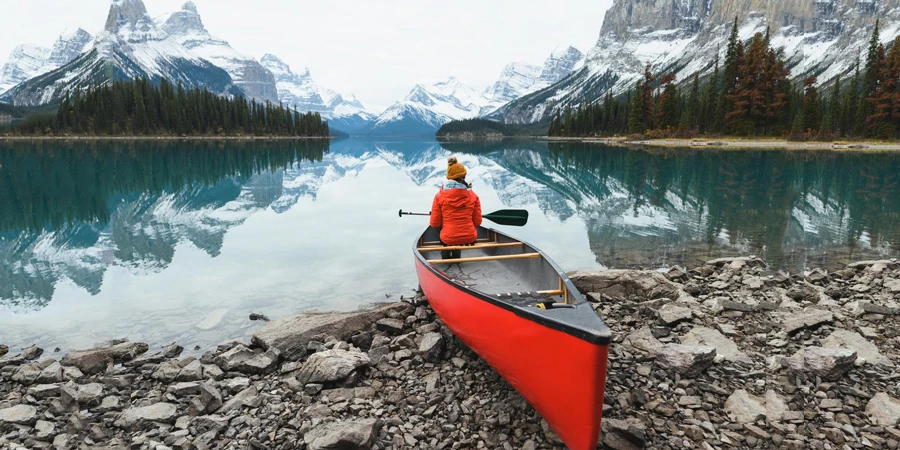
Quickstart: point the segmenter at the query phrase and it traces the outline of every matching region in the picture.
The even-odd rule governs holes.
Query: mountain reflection
[[[346,140],[324,141],[0,142],[0,304],[17,311],[36,311],[49,304],[60,281],[67,280],[96,297],[100,292],[109,267],[122,267],[137,275],[159,273],[174,263],[176,248],[185,242],[220,261],[226,234],[260,212],[271,211],[299,233],[311,225],[295,217],[282,218],[305,198],[304,215],[326,210],[317,198],[322,189],[376,170],[381,178],[359,182],[383,200],[331,208],[331,213],[361,228],[342,232],[365,240],[377,235],[383,252],[407,247],[415,230],[387,233],[397,217],[383,217],[379,230],[368,230],[372,215],[395,207],[394,203],[431,195],[431,188],[442,182],[449,153],[461,154],[483,198],[545,215],[524,229],[510,230],[527,238],[576,242],[585,255],[603,266],[658,268],[676,264],[691,266],[714,257],[753,253],[766,259],[772,269],[800,270],[818,266],[835,268],[851,260],[896,255],[900,233],[898,183],[900,160],[895,154],[669,149],[625,149],[598,145],[545,143],[536,141],[459,144],[398,140],[393,142]],[[259,247],[260,256],[283,249],[303,260],[308,244],[281,235],[240,237]],[[328,252],[341,237],[320,236],[320,266],[349,264],[351,256]],[[413,275],[399,258],[392,266],[373,269],[372,279]],[[266,276],[235,264],[226,276],[243,277]],[[331,202],[360,194],[333,188]],[[581,239],[564,241],[559,235],[563,229]],[[322,282],[316,267],[304,279]],[[556,249],[553,258],[566,262],[565,250]],[[294,286],[278,286],[284,293],[296,290]],[[407,190],[399,201],[397,189]],[[407,221],[403,227],[421,226]]]
[[[30,309],[40,308],[52,298],[55,284],[64,276],[93,294],[99,293],[105,269],[112,263],[144,270],[159,270],[171,263],[177,244],[184,238],[212,256],[218,256],[226,230],[244,220],[248,216],[237,211],[222,215],[226,206],[244,196],[242,204],[234,207],[248,211],[264,209],[281,196],[282,170],[305,161],[321,161],[329,146],[328,140],[306,141],[132,141],[59,143],[55,142],[0,142],[0,299],[9,306]]]
[[[496,161],[503,168],[553,190],[562,198],[557,215],[565,220],[574,209],[586,225],[591,248],[602,264],[614,267],[659,267],[674,264],[695,265],[713,257],[752,254],[765,258],[772,268],[798,270],[820,266],[833,268],[858,258],[896,256],[900,231],[900,191],[900,156],[889,153],[846,153],[815,151],[756,151],[672,149],[628,149],[589,144],[498,143],[491,147],[445,144],[448,150],[473,153]]]

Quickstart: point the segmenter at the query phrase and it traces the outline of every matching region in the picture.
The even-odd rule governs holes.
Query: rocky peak
[[[159,31],[153,21],[148,14],[144,3],[140,0],[112,0],[105,28],[106,32],[120,37],[130,42],[140,42],[165,37],[160,35]]]
[[[261,65],[269,70],[275,76],[276,82],[298,82],[304,79],[311,78],[309,68],[305,67],[300,74],[293,72],[290,66],[282,60],[276,56],[271,54],[265,54],[260,60]]]
[[[196,5],[192,2],[188,2],[183,5],[182,9],[171,14],[162,25],[163,30],[170,35],[178,36],[182,36],[194,34],[203,35],[207,35],[208,33],[197,10]]]
[[[54,44],[48,62],[56,66],[61,66],[70,62],[82,53],[92,40],[93,36],[83,29],[79,28],[76,31],[63,33]]]
[[[558,48],[554,50],[545,62],[539,78],[539,82],[550,84],[556,83],[571,73],[584,59],[584,54],[579,50],[569,45],[567,48]]]

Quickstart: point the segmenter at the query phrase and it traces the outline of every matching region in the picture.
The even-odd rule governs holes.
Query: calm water
[[[313,309],[348,310],[363,304],[411,294],[416,285],[411,253],[412,241],[427,223],[421,218],[397,218],[398,209],[427,211],[452,151],[467,166],[486,213],[504,207],[529,209],[532,217],[527,227],[507,230],[545,250],[566,270],[607,267],[663,268],[677,263],[690,266],[720,255],[755,254],[765,258],[773,269],[805,270],[816,266],[837,267],[853,259],[896,256],[900,233],[900,155],[759,151],[629,150],[596,146],[529,142],[467,145],[417,141],[384,142],[347,140],[333,142],[211,143],[0,143],[0,342],[15,346],[33,342],[48,348],[84,347],[111,338],[127,338],[162,345],[173,341],[206,349],[226,339],[245,336],[259,325],[248,320],[251,311],[274,317]]]

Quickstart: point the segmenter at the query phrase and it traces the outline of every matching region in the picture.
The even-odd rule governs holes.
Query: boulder
[[[900,424],[900,401],[883,392],[879,392],[866,404],[866,414],[871,418],[873,422],[880,426],[891,427]]]
[[[251,386],[234,395],[215,412],[218,414],[226,414],[232,410],[239,409],[245,406],[252,407],[258,406],[261,402],[257,388],[255,386]]]
[[[697,345],[715,347],[717,355],[721,355],[725,360],[746,363],[753,363],[748,355],[740,351],[737,345],[730,339],[716,330],[704,327],[695,327],[681,338],[681,343],[687,345]]]
[[[654,337],[650,328],[648,327],[644,327],[628,335],[623,342],[624,347],[632,351],[638,351],[652,355],[656,355],[661,350],[664,345]]]
[[[731,421],[744,424],[754,423],[758,417],[766,415],[765,399],[751,395],[746,390],[738,389],[731,394],[726,401],[724,407],[725,412]]]
[[[34,406],[28,405],[17,405],[4,409],[0,409],[0,425],[16,424],[23,425],[28,425],[34,423],[38,416],[38,411]]]
[[[852,369],[857,358],[857,354],[854,350],[825,348],[819,347],[807,347],[800,350],[788,359],[788,366],[790,371],[807,373],[813,376],[818,376],[827,381],[835,381],[839,379]]]
[[[297,373],[297,379],[303,385],[310,383],[324,383],[342,380],[359,368],[369,366],[370,358],[366,353],[333,349],[317,353],[310,356]]]
[[[206,408],[206,412],[213,412],[219,409],[223,406],[223,399],[220,391],[213,385],[206,383],[200,383],[199,389],[200,387],[201,400]]]
[[[828,311],[812,308],[807,308],[799,312],[786,313],[782,321],[783,330],[790,334],[806,328],[813,327],[833,320],[833,314]]]
[[[369,450],[374,444],[381,426],[381,421],[376,419],[363,419],[359,420],[332,422],[320,425],[310,430],[304,437],[308,450]]]
[[[238,345],[223,354],[216,357],[215,362],[221,369],[227,372],[232,371],[237,371],[249,374],[264,374],[273,370],[277,364],[278,358],[277,352],[272,349],[265,352],[256,352],[242,345]]]
[[[376,321],[376,328],[381,331],[396,335],[402,333],[405,327],[405,323],[399,319],[389,318],[384,318]]]
[[[646,442],[646,427],[642,421],[636,418],[627,418],[623,420],[607,418],[602,421],[602,432],[603,444],[612,449],[619,450],[637,450],[645,448]]]
[[[30,345],[30,346],[23,348],[21,356],[28,360],[37,360],[43,353],[43,349],[34,345]]]
[[[602,271],[578,271],[569,274],[569,278],[582,293],[588,294],[597,299],[608,298],[614,301],[642,301],[659,299],[663,298],[676,299],[680,296],[681,292],[678,286],[667,279],[663,274],[653,271],[621,270],[606,270]]]
[[[125,410],[114,423],[117,427],[128,429],[144,424],[142,423],[152,422],[173,423],[177,415],[177,410],[176,405],[169,403],[162,402],[147,406],[130,408]]]
[[[687,378],[692,378],[697,376],[711,366],[716,355],[715,347],[675,344],[667,344],[661,348],[656,357],[657,363],[664,368],[671,370]]]
[[[0,345],[0,357],[4,356],[5,355],[9,352],[9,348],[7,345],[1,344]]]
[[[657,312],[659,318],[661,322],[667,325],[672,325],[678,322],[689,320],[694,316],[691,308],[671,303],[667,304],[662,306]]]
[[[900,265],[897,261],[887,260],[868,260],[864,261],[861,261],[849,263],[847,266],[848,269],[859,270],[865,269],[865,268],[877,265],[882,265],[888,268],[892,269],[896,269]]]
[[[858,357],[863,359],[867,363],[889,367],[894,365],[890,359],[880,353],[876,345],[871,343],[858,333],[843,329],[836,329],[827,338],[822,341],[823,348],[841,348],[856,351]]]
[[[255,333],[252,339],[253,343],[265,349],[273,348],[278,350],[283,358],[287,360],[296,360],[307,354],[307,345],[313,337],[321,334],[334,336],[342,340],[349,339],[352,335],[369,329],[375,322],[392,314],[407,314],[412,310],[413,306],[405,302],[397,302],[383,305],[370,310],[347,313],[309,313],[297,316],[286,317],[269,322]]]
[[[706,265],[716,267],[721,267],[728,266],[733,268],[742,267],[756,267],[765,268],[766,264],[763,260],[755,256],[750,256],[748,257],[725,257],[712,260],[706,262]]]
[[[62,365],[71,366],[75,366],[87,375],[97,374],[104,371],[110,363],[121,363],[135,358],[136,356],[146,352],[149,348],[147,344],[143,343],[125,342],[109,346],[85,350],[79,350],[71,351],[60,361]]]
[[[442,333],[433,332],[425,334],[419,344],[418,349],[426,361],[433,362],[437,362],[440,358],[444,345],[444,339]]]

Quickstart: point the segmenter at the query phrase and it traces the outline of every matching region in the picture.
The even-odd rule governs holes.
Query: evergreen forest
[[[318,113],[302,113],[268,102],[264,104],[241,97],[220,96],[205,89],[185,89],[180,83],[176,86],[163,78],[157,85],[144,77],[115,82],[68,93],[60,103],[54,115],[34,115],[9,130],[9,134],[20,135],[82,136],[263,136],[306,137],[326,137],[330,136],[328,124]]]
[[[776,137],[794,140],[873,139],[897,139],[900,132],[900,37],[887,49],[880,41],[879,25],[876,21],[862,68],[859,59],[848,82],[839,76],[827,81],[828,91],[823,91],[817,77],[808,77],[798,82],[791,82],[791,74],[771,44],[768,34],[757,33],[747,44],[738,38],[738,23],[735,19],[727,45],[723,66],[717,56],[711,76],[702,81],[697,73],[679,88],[674,73],[657,75],[648,64],[643,75],[627,95],[616,97],[608,93],[602,101],[558,110],[550,122],[549,135],[567,137],[634,135],[652,137],[733,136]]]

